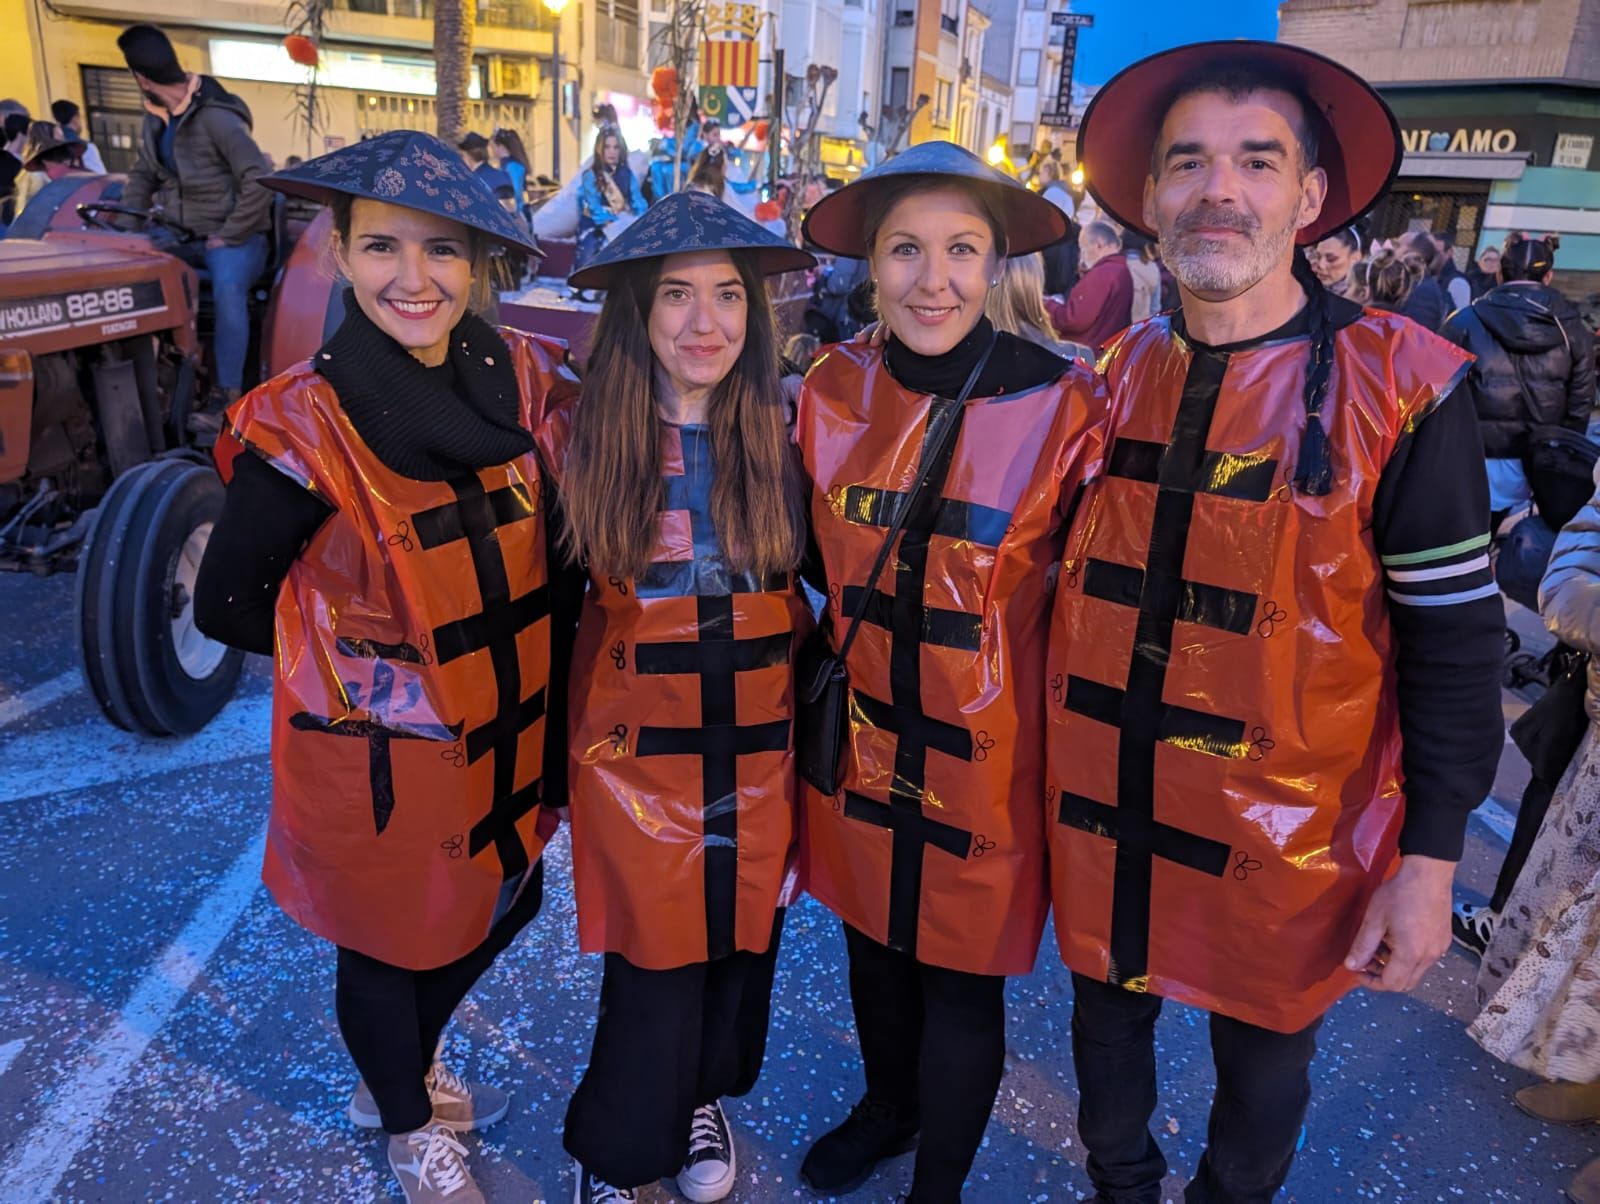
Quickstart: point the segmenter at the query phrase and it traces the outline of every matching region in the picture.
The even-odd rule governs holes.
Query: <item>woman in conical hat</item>
[[[764,276],[811,266],[815,260],[706,194],[685,192],[662,199],[570,280],[574,288],[606,290],[580,400],[570,414],[570,434],[550,456],[565,502],[564,549],[587,567],[590,582],[573,663],[571,761],[573,857],[580,944],[606,958],[591,1063],[568,1108],[564,1143],[576,1162],[576,1204],[631,1202],[638,1187],[672,1175],[690,1201],[721,1200],[735,1183],[737,1155],[721,1099],[749,1092],[762,1064],[786,873],[795,839],[792,654],[809,618],[795,575],[805,543],[803,492],[780,382],[776,326]]]
[[[1046,619],[1068,511],[1099,459],[1102,405],[1094,376],[1029,340],[996,331],[983,313],[1008,256],[1029,254],[1066,236],[1067,220],[1056,206],[951,143],[917,145],[813,206],[804,226],[809,240],[833,253],[869,261],[887,342],[838,344],[814,363],[799,396],[796,434],[811,487],[811,521],[826,577],[827,617],[836,651],[859,616],[859,627],[846,655],[852,701],[841,791],[806,788],[801,856],[809,890],[842,920],[867,1091],[846,1120],[811,1146],[800,1174],[817,1191],[843,1191],[868,1176],[879,1160],[918,1144],[911,1196],[919,1204],[956,1202],[980,1144],[1003,1070],[1005,976],[1031,970],[1047,909],[1042,805]],[[870,570],[896,519],[905,517],[886,569],[875,582]],[[926,482],[902,516],[917,481]]]
[[[550,412],[578,389],[559,342],[488,325],[474,314],[491,243],[537,254],[537,246],[450,149],[429,135],[401,130],[345,148],[264,180],[270,189],[328,204],[333,214],[332,256],[346,282],[343,322],[312,359],[255,388],[232,409],[218,452],[228,491],[197,582],[196,619],[213,638],[274,657],[273,799],[263,880],[288,915],[337,947],[336,1008],[341,1031],[362,1079],[348,1110],[355,1125],[387,1131],[389,1162],[408,1201],[479,1201],[457,1132],[487,1126],[507,1111],[503,1091],[461,1081],[435,1054],[443,1028],[474,982],[540,908],[543,850],[564,796],[564,676],[574,613],[546,556],[551,546],[544,471],[534,443]]]

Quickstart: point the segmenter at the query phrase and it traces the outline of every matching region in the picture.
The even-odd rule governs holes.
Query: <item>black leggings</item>
[[[911,1197],[919,1204],[942,1204],[960,1200],[962,1187],[980,1145],[1003,1074],[1005,1043],[1004,977],[973,974],[931,966],[882,945],[845,924],[851,997],[864,1066],[867,1095],[920,1117],[920,1135]]]
[[[336,1015],[346,1046],[376,1102],[385,1130],[391,1134],[406,1133],[426,1126],[433,1115],[425,1080],[440,1036],[457,1007],[488,967],[537,913],[542,903],[543,862],[538,862],[520,896],[479,947],[455,961],[431,970],[417,971],[390,965],[348,948],[338,947],[336,979]]]
[[[712,961],[666,970],[641,970],[616,953],[606,954],[599,1011],[589,1066],[568,1107],[563,1146],[586,1170],[615,1186],[633,1189],[679,1173],[687,1152],[694,1109],[724,1097],[745,1095],[754,1087],[764,1058],[774,973],[784,911],[776,913],[770,945],[765,953],[740,952]]]

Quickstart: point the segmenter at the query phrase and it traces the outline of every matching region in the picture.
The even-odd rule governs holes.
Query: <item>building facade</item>
[[[1559,232],[1558,271],[1570,292],[1600,288],[1600,51],[1600,0],[1285,0],[1280,9],[1279,40],[1306,46],[1341,61],[1376,84],[1398,116],[1406,149],[1401,175],[1370,221],[1370,236],[1382,238],[1421,228],[1454,235],[1459,260],[1502,241],[1509,231]]]
[[[153,0],[137,7],[128,0],[62,0],[47,11],[21,0],[0,0],[0,12],[12,9],[13,29],[27,29],[29,37],[0,44],[0,78],[36,115],[47,112],[49,101],[66,97],[83,107],[90,131],[111,170],[124,170],[132,164],[143,106],[115,42],[120,30],[142,20],[165,28],[185,69],[212,75],[251,106],[257,142],[280,164],[289,155],[312,156],[375,132],[398,128],[434,128],[433,0],[338,0],[328,15],[318,71],[318,118],[308,129],[301,91],[309,72],[291,61],[281,42],[286,32],[282,5],[241,0]],[[468,126],[486,134],[499,125],[518,129],[527,145],[536,172],[551,170],[554,30],[560,19],[566,80],[576,84],[582,66],[568,49],[580,46],[579,6],[569,6],[559,18],[536,0],[480,0]],[[578,144],[571,115],[580,90],[569,86],[562,130],[562,163],[573,163]]]
[[[1009,133],[1011,156],[1020,163],[1036,148],[1046,143],[1063,148],[1068,160],[1081,105],[1070,100],[1063,105],[1060,90],[1063,49],[1066,38],[1065,28],[1051,23],[1053,14],[1071,12],[1071,4],[1063,0],[1021,0],[1018,18],[1016,61]]]

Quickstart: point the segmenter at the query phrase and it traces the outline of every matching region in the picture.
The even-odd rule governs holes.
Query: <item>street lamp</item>
[[[544,7],[555,17],[552,33],[552,176],[559,184],[560,178],[561,106],[561,56],[560,45],[561,15],[569,0],[543,0]]]

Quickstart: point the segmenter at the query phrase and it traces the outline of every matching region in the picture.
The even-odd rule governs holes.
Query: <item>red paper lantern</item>
[[[653,94],[659,101],[663,101],[670,106],[678,94],[679,86],[678,75],[675,68],[668,66],[661,66],[654,69],[651,78],[651,89]]]
[[[308,67],[316,67],[319,61],[318,48],[311,39],[302,35],[293,34],[286,37],[283,42],[284,47],[290,58],[296,64]]]

